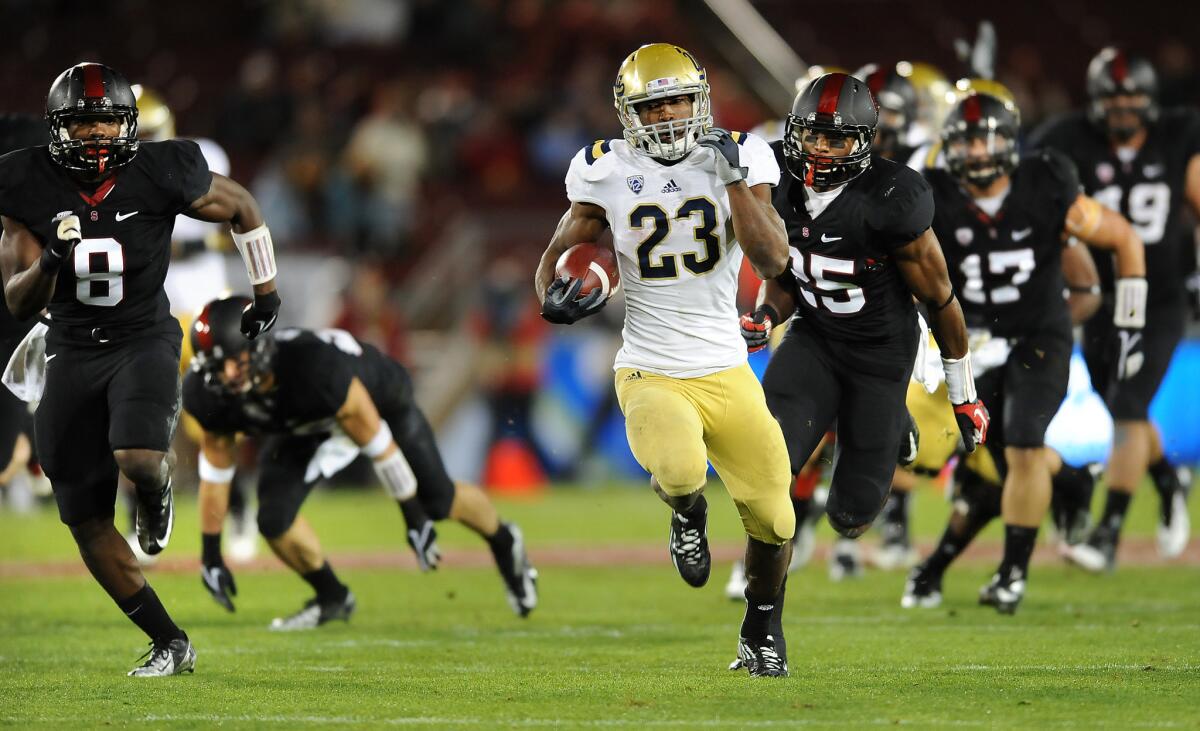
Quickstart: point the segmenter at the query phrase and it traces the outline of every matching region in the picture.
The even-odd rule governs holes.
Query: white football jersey
[[[727,191],[713,173],[715,151],[698,147],[677,163],[667,166],[632,148],[625,140],[601,140],[581,150],[572,161],[565,180],[569,200],[603,207],[613,236],[626,305],[622,345],[613,368],[629,367],[678,378],[699,377],[743,364],[748,356],[739,328],[736,296],[743,253],[734,236]],[[734,132],[742,165],[748,168],[747,185],[778,185],[780,173],[773,151],[765,141],[755,135]]]

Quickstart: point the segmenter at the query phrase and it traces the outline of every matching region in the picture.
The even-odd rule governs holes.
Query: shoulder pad
[[[596,160],[608,153],[610,150],[610,141],[605,139],[601,139],[584,148],[585,159],[588,165],[594,164]]]
[[[1036,158],[1045,165],[1058,181],[1064,184],[1078,186],[1079,180],[1077,168],[1073,161],[1063,153],[1054,148],[1043,148],[1035,153]]]

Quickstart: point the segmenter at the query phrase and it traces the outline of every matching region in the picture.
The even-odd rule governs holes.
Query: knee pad
[[[283,505],[272,503],[264,503],[259,506],[257,514],[257,522],[260,534],[266,539],[271,540],[279,537],[288,531],[296,519],[297,511],[288,511]]]
[[[436,522],[444,520],[449,517],[457,489],[456,483],[448,479],[441,484],[432,489],[422,489],[423,486],[419,485],[417,495],[418,499],[430,519]]]
[[[890,491],[890,485],[883,492],[882,497],[876,497],[874,492],[868,499],[853,500],[843,497],[846,493],[845,486],[838,490],[831,490],[825,506],[825,511],[830,524],[838,534],[846,538],[856,538],[861,535],[870,527],[885,505]]]
[[[859,537],[871,526],[871,520],[862,522],[860,516],[840,511],[830,511],[827,506],[826,512],[829,523],[840,536],[852,539]]]
[[[702,454],[698,460],[685,454],[665,455],[654,463],[650,471],[657,481],[663,492],[672,497],[676,497],[690,494],[704,486],[707,478],[707,460]]]
[[[780,496],[780,499],[767,499],[755,500],[749,503],[736,502],[743,525],[748,536],[760,542],[772,545],[780,545],[792,539],[796,529],[796,515],[788,496]]]

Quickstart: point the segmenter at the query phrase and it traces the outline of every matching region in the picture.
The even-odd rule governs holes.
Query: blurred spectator
[[[402,363],[408,364],[406,335],[407,329],[403,316],[389,295],[392,287],[378,261],[368,260],[356,264],[350,285],[342,296],[341,309],[331,326],[347,331],[363,342],[373,345],[390,357]]]

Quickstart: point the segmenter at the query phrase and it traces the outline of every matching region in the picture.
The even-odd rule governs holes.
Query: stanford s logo
[[[629,188],[634,194],[640,194],[644,187],[644,177],[641,175],[634,175],[632,176],[628,176],[626,180]]]

